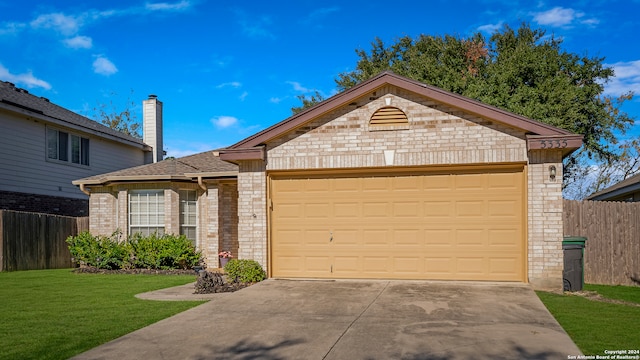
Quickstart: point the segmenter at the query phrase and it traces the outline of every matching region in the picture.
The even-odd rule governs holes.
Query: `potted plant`
[[[231,258],[233,258],[231,251],[222,251],[218,254],[220,262],[220,267],[223,268]]]

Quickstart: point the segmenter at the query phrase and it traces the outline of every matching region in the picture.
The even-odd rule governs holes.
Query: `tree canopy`
[[[142,139],[141,130],[141,125],[136,116],[134,110],[136,103],[130,99],[127,99],[124,109],[120,110],[114,103],[112,98],[107,105],[107,103],[99,103],[93,110],[93,117],[96,121],[100,121],[104,125],[110,128],[139,139]],[[115,97],[117,94],[112,91],[111,98]]]
[[[416,38],[405,36],[386,46],[380,38],[373,40],[370,50],[357,49],[358,61],[354,70],[340,74],[335,80],[339,90],[343,91],[386,70],[390,70],[397,74],[447,90],[584,136],[584,147],[565,160],[565,180],[574,178],[582,157],[609,164],[620,159],[623,148],[617,145],[618,141],[616,135],[624,134],[633,124],[633,119],[620,109],[623,102],[632,98],[632,93],[613,98],[604,94],[604,86],[614,75],[613,69],[605,66],[603,57],[591,57],[568,52],[562,49],[562,40],[547,34],[543,29],[533,29],[524,22],[517,30],[507,26],[487,38],[479,32],[467,37],[449,35],[439,36],[421,35]],[[303,109],[314,104],[314,98],[302,97]]]

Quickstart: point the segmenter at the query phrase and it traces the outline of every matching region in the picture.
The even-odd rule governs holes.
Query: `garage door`
[[[272,175],[270,183],[271,205],[271,254],[272,276],[277,277],[478,280],[525,281],[524,182],[523,166],[507,168],[437,172],[382,174],[341,174],[310,176]]]

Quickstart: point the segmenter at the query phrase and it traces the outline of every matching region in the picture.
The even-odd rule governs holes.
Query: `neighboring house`
[[[154,176],[142,175],[125,183],[92,178],[74,182],[91,189],[91,230],[104,235],[118,229],[134,231],[132,223],[137,215],[148,216],[148,225],[177,233],[181,189],[196,189],[196,239],[210,266],[217,267],[219,250],[230,250],[240,258],[255,259],[266,268],[270,277],[477,280],[530,282],[537,287],[562,288],[562,158],[582,146],[581,136],[390,73],[386,72],[224,149],[194,156],[207,156],[216,169],[195,167],[194,171],[179,169],[181,184],[166,177],[161,187]],[[237,178],[219,163],[220,159],[238,165]],[[136,213],[134,207],[142,203],[148,211]],[[175,164],[189,164],[188,158],[177,159]]]
[[[72,185],[71,180],[152,162],[153,153],[163,144],[155,139],[143,141],[114,130],[52,103],[46,98],[35,96],[9,82],[0,81],[0,159],[0,209],[38,212],[72,216],[88,216],[88,196]],[[153,97],[145,101],[145,121],[155,121],[154,125],[144,124],[153,134],[161,137],[162,103]]]
[[[595,193],[586,198],[586,200],[605,201],[637,202],[640,201],[640,173],[619,182],[605,189]]]

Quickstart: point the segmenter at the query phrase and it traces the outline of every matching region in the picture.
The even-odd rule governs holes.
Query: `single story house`
[[[586,198],[586,200],[605,201],[635,202],[640,201],[640,174],[636,174],[609,187],[595,193]]]
[[[179,232],[188,217],[184,210],[188,203],[195,208],[195,239],[209,266],[216,267],[218,250],[231,250],[237,257],[257,260],[272,278],[351,278],[469,280],[528,282],[539,288],[562,288],[562,158],[581,146],[583,137],[389,72],[384,72],[227,148],[73,182],[90,191],[91,232],[106,234],[118,229]]]

